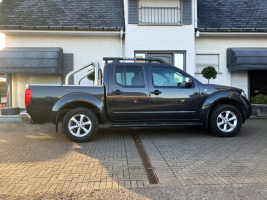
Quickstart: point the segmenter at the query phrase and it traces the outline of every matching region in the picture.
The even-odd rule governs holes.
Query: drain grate
[[[131,132],[133,136],[133,138],[135,142],[137,149],[142,160],[143,165],[145,169],[149,183],[152,184],[159,184],[159,181],[157,176],[152,165],[144,147],[138,135],[136,134],[134,129],[132,128],[131,127]]]

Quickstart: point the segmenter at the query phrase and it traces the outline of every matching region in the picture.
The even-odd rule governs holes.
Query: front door
[[[149,102],[148,89],[148,85],[146,82],[146,74],[144,68],[141,64],[139,66],[128,64],[119,64],[121,65],[114,66],[110,68],[109,85],[108,101],[109,105],[109,110],[110,118],[114,121],[139,121],[146,120],[148,116]]]
[[[168,64],[173,65],[173,54],[171,53],[148,53],[147,56],[149,58],[158,58],[163,60],[168,63]]]
[[[194,120],[196,116],[199,104],[199,88],[197,82],[190,88],[185,87],[185,76],[182,71],[174,67],[168,66],[165,67],[153,65],[150,67],[149,80],[150,103],[149,114],[149,118],[155,120]]]

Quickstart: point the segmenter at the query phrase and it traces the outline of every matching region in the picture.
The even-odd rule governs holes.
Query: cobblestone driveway
[[[17,194],[41,192],[78,191],[92,189],[145,187],[149,185],[140,157],[129,129],[116,129],[100,128],[99,132],[92,142],[80,144],[71,143],[60,133],[54,133],[54,125],[29,125],[22,123],[0,123],[0,194]],[[151,161],[161,185],[189,185],[202,184],[207,185],[212,184],[267,183],[267,120],[258,120],[254,119],[247,121],[238,135],[232,138],[221,138],[214,136],[207,131],[197,128],[138,128],[134,130],[139,135]]]

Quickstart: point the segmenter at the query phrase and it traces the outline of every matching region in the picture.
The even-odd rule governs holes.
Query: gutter
[[[267,29],[263,28],[197,28],[195,29],[196,35],[196,37],[267,37]]]
[[[65,35],[76,36],[74,35],[81,36],[119,36],[121,30],[125,31],[125,27],[95,27],[85,26],[81,27],[77,26],[28,26],[6,25],[0,25],[0,32],[6,35],[59,35]]]
[[[30,26],[12,25],[0,25],[0,29],[6,29],[11,30],[9,29],[24,30],[71,30],[75,31],[76,30],[81,31],[86,30],[84,31],[89,30],[102,31],[119,31],[120,29],[124,29],[124,27],[100,27],[82,26]]]

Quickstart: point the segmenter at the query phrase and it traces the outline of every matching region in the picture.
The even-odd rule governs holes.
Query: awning
[[[228,48],[227,51],[227,63],[228,71],[232,71],[251,70],[267,70],[267,48]]]
[[[21,73],[48,73],[63,74],[63,52],[62,48],[48,47],[50,48],[44,47],[8,47],[0,50],[0,73],[8,74]]]

